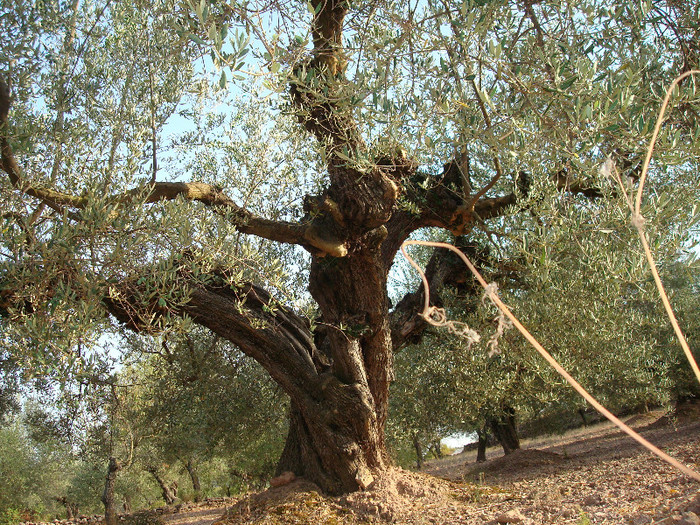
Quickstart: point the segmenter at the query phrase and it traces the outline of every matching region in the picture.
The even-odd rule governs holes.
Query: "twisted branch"
[[[347,255],[347,248],[342,241],[330,235],[319,225],[312,221],[301,224],[264,219],[239,206],[218,187],[200,182],[159,182],[135,188],[108,198],[107,202],[115,205],[115,214],[117,206],[142,198],[146,204],[179,198],[199,202],[214,209],[218,213],[228,218],[241,232],[254,235],[274,241],[301,245],[316,254],[324,255],[343,256]],[[9,177],[11,183],[21,192],[37,199],[54,210],[63,213],[70,209],[70,217],[80,221],[80,214],[75,212],[84,209],[91,203],[89,197],[74,195],[28,182],[25,178],[9,143],[7,131],[11,99],[9,85],[0,77],[0,167]]]

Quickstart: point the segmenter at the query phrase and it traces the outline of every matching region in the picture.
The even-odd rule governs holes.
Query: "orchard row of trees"
[[[0,488],[0,512],[6,521],[21,517],[85,514],[134,510],[211,496],[229,496],[244,490],[263,486],[272,474],[281,447],[287,403],[257,364],[235,351],[228,352],[222,339],[197,331],[178,340],[160,341],[159,345],[134,335],[124,340],[124,367],[108,376],[87,376],[72,385],[57,385],[44,381],[34,392],[25,389],[24,408],[5,412],[0,429]]]
[[[393,386],[391,433],[408,463],[410,457],[420,466],[422,458],[433,456],[440,450],[435,446],[443,437],[454,434],[475,434],[481,443],[501,444],[506,455],[519,447],[520,434],[558,433],[602,418],[511,328],[498,339],[498,349],[494,353],[487,340],[496,330],[496,309],[469,285],[455,284],[444,298],[449,316],[465,321],[487,337],[477,344],[470,344],[462,338],[446,334],[444,329],[432,330],[417,344],[408,346],[396,356],[397,381]],[[675,404],[700,396],[700,388],[658,303],[657,289],[641,267],[631,272],[626,262],[618,261],[615,268],[607,264],[603,274],[577,250],[574,257],[563,253],[550,253],[546,265],[538,264],[518,271],[516,281],[505,279],[499,293],[540,341],[595,397],[616,414],[640,413],[654,406],[671,410]],[[685,259],[666,263],[667,285],[692,348],[700,337],[700,325],[694,313],[700,305],[698,263]],[[447,250],[443,255],[455,268],[463,264]],[[496,270],[493,264],[481,268],[487,273]]]
[[[410,236],[455,241],[483,268],[556,354],[605,398],[614,381],[624,380],[631,400],[664,399],[685,386],[657,311],[619,187],[599,169],[609,158],[629,186],[635,187],[664,89],[679,73],[699,67],[700,1],[434,0],[352,2],[341,0],[223,2],[219,0],[22,1],[0,6],[0,207],[0,315],[4,385],[55,389],[65,408],[45,410],[49,421],[66,412],[80,439],[69,452],[86,455],[82,447],[102,447],[108,515],[116,481],[138,461],[156,477],[159,465],[237,456],[243,442],[255,443],[264,417],[284,411],[286,437],[275,469],[307,477],[330,494],[366,489],[392,463],[388,429],[391,384],[397,381],[397,413],[418,398],[424,357],[437,381],[427,392],[464,417],[446,420],[507,435],[516,414],[568,399],[556,381],[510,332],[500,337],[501,358],[430,333],[420,312],[424,291],[414,276],[404,278],[396,253]],[[700,131],[696,78],[681,83],[659,137],[651,172],[653,191],[645,197],[646,231],[666,276],[685,282],[678,300],[694,297]],[[440,251],[421,253],[429,274],[432,303],[448,306],[450,315],[471,321],[487,342],[491,321],[470,278]],[[258,364],[275,387],[259,379],[270,396],[239,395],[242,354]],[[162,394],[189,404],[172,417],[157,400]],[[117,337],[140,341],[118,355],[108,348]],[[13,395],[2,392],[0,403],[11,408]]]

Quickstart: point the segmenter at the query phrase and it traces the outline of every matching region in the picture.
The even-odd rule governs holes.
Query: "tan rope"
[[[683,79],[695,74],[700,75],[700,70],[690,70],[676,78],[668,88],[663,101],[643,166],[635,204],[632,215],[631,221],[637,230],[651,271],[665,309],[681,346],[698,382],[700,382],[700,370],[678,323],[659,275],[644,230],[644,219],[641,213],[641,205],[643,190],[655,144],[671,97],[674,89]],[[632,208],[630,199],[630,208]]]

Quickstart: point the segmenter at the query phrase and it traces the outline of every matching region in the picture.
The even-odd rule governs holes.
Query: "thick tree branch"
[[[264,289],[251,283],[230,284],[224,275],[218,273],[210,274],[206,280],[190,277],[187,270],[181,270],[177,285],[188,296],[184,304],[173,306],[162,306],[158,297],[152,297],[145,303],[139,288],[137,276],[111,288],[109,296],[103,300],[108,311],[123,324],[137,331],[153,331],[154,321],[168,313],[176,315],[187,315],[194,321],[234,344],[243,352],[260,363],[292,398],[309,395],[309,385],[318,380],[316,365],[319,361],[308,321],[280,304]]]
[[[340,107],[343,101],[342,88],[346,83],[344,75],[347,60],[344,55],[342,44],[343,21],[348,10],[347,0],[314,0],[310,3],[316,11],[311,25],[314,43],[313,57],[311,61],[296,65],[298,79],[291,84],[292,99],[300,107],[299,118],[306,128],[321,141],[328,144],[328,152],[334,155],[344,149],[346,155],[353,155],[359,149],[364,149],[365,145],[354,120],[348,111],[341,111]]]
[[[196,182],[185,183],[162,182],[151,185],[150,191],[146,196],[146,202],[151,203],[163,200],[172,200],[180,197],[188,200],[197,201],[212,207],[230,219],[236,226],[238,230],[244,233],[279,242],[302,245],[318,255],[329,255],[340,257],[347,255],[347,248],[343,241],[335,237],[323,227],[320,221],[310,221],[302,224],[283,221],[275,221],[259,217],[238,205],[218,188],[208,184]],[[140,190],[134,190],[130,193],[117,199],[126,199],[131,195],[137,194]]]
[[[601,198],[606,194],[599,188],[573,178],[568,174],[566,170],[561,170],[552,176],[552,178],[556,184],[558,190],[574,194],[581,194],[589,198]]]
[[[422,203],[419,214],[407,211],[397,211],[387,224],[388,236],[382,247],[382,260],[388,271],[401,244],[417,229],[433,226],[448,229],[458,236],[469,232],[474,223],[504,215],[509,207],[517,204],[518,192],[491,198],[481,198],[474,204],[469,196],[459,192],[460,175],[454,163],[447,163],[438,183],[434,180],[428,190],[422,190],[427,184],[414,184],[408,196],[412,202]],[[474,286],[463,265],[451,251],[435,249],[426,270],[431,292],[430,303],[441,307],[440,291],[446,286],[456,286],[466,290],[467,295],[478,292],[478,286]],[[423,305],[423,285],[417,291],[406,294],[392,311],[390,320],[392,341],[395,351],[404,345],[419,341],[428,325],[418,314]],[[564,170],[551,176],[558,190],[593,198],[603,197],[605,193],[600,189],[569,177]],[[472,246],[464,244],[461,248],[478,265],[487,264],[487,255]],[[527,195],[529,188],[529,175],[522,172],[517,175],[516,184],[521,195]]]
[[[405,198],[416,210],[396,210],[386,225],[388,236],[382,247],[382,259],[387,268],[391,266],[401,244],[409,237],[412,232],[425,227],[437,227],[446,229],[458,236],[467,234],[477,223],[493,218],[503,216],[511,206],[515,205],[520,197],[528,195],[531,175],[520,171],[515,177],[514,185],[519,190],[502,196],[492,197],[483,196],[484,190],[477,193],[482,196],[476,201],[462,191],[463,176],[456,162],[445,163],[444,172],[439,177],[432,177],[423,173],[415,173],[407,187]],[[561,170],[550,177],[558,190],[573,194],[579,194],[591,199],[604,197],[606,193],[603,189],[570,176],[566,170]],[[488,189],[494,181],[493,179],[484,189]]]
[[[411,210],[396,210],[386,225],[388,235],[382,246],[382,260],[388,270],[401,244],[409,237],[412,232],[425,227],[437,227],[447,229],[457,236],[463,235],[473,228],[475,221],[481,221],[503,215],[509,207],[517,203],[518,195],[514,192],[504,196],[490,198],[482,197],[474,203],[473,198],[463,192],[463,174],[456,163],[450,162],[445,165],[443,173],[437,177],[432,177],[416,172],[407,188],[405,198],[412,206],[418,208],[418,212]],[[527,193],[523,183],[527,178],[523,175],[519,175],[517,180],[521,193]]]
[[[295,77],[290,86],[291,99],[297,109],[298,120],[325,146],[330,185],[321,199],[331,202],[335,212],[330,216],[346,239],[356,239],[368,231],[384,224],[389,218],[400,191],[400,182],[378,166],[367,162],[367,148],[353,116],[353,108],[350,102],[350,88],[345,78],[346,61],[342,43],[343,22],[348,9],[348,2],[344,0],[313,0],[311,4],[315,10],[312,23],[312,31],[314,42],[313,58],[295,66]]]
[[[313,59],[297,65],[295,69],[296,77],[289,88],[293,101],[299,109],[298,118],[308,131],[326,145],[329,166],[346,165],[347,159],[356,158],[358,152],[366,149],[357,125],[348,108],[342,108],[345,96],[342,89],[347,83],[344,76],[346,61],[342,46],[342,36],[343,22],[348,9],[346,0],[315,0],[310,3],[315,9],[312,25],[314,44]]]
[[[140,197],[149,203],[180,198],[200,202],[215,209],[219,213],[229,218],[241,232],[280,242],[302,245],[317,254],[327,254],[335,256],[343,256],[347,254],[347,248],[343,241],[333,237],[326,229],[316,222],[312,221],[302,224],[264,219],[239,206],[219,188],[208,184],[197,182],[159,182],[130,190],[122,194],[115,194],[107,200],[114,204],[126,203]],[[71,210],[71,216],[79,221],[80,216],[75,211],[84,209],[91,203],[88,197],[74,195],[27,182],[23,177],[7,137],[8,116],[11,100],[8,85],[0,77],[0,141],[2,170],[7,173],[12,184],[20,191],[39,200],[53,209],[62,213],[67,210]]]
[[[426,268],[426,275],[430,289],[430,305],[441,307],[443,303],[440,293],[447,286],[457,288],[459,292],[468,296],[475,296],[482,290],[458,257],[451,251],[445,249],[435,248]],[[400,350],[404,345],[418,343],[429,325],[419,314],[424,304],[424,289],[422,283],[417,290],[406,294],[399,302],[390,314],[391,337],[394,351]],[[460,249],[481,268],[486,265],[489,257],[488,253],[476,246],[467,244],[461,237],[458,241]]]
[[[104,284],[104,313],[112,314],[119,322],[136,331],[156,334],[165,327],[160,323],[167,315],[188,317],[239,347],[244,353],[260,363],[293,399],[303,403],[312,395],[319,380],[319,371],[326,368],[326,359],[317,352],[309,321],[278,302],[263,288],[248,282],[232,284],[222,272],[210,273],[205,278],[193,276],[188,264],[183,264],[173,279],[172,289],[176,290],[186,298],[182,301],[170,302],[157,293],[147,292],[143,277],[154,273],[149,267],[117,283]],[[96,276],[85,276],[85,269],[67,261],[65,271],[42,284],[41,288],[27,292],[22,270],[18,267],[17,278],[7,273],[0,278],[0,316],[21,324],[32,315],[45,316],[53,299],[69,288],[75,301],[87,297],[87,289],[83,295],[84,286],[93,288],[101,280]]]
[[[443,307],[442,293],[448,286],[460,296],[460,303],[466,311],[471,311],[475,308],[483,293],[482,288],[454,251],[441,248],[435,248],[427,265],[425,273],[430,291],[430,305],[438,307]],[[424,307],[424,288],[422,282],[416,291],[405,294],[392,311],[390,317],[391,334],[393,346],[396,352],[406,345],[419,343],[429,325],[420,314]],[[492,257],[487,246],[480,246],[470,242],[466,237],[458,237],[453,244],[465,254],[488,280],[499,282],[499,286],[510,286],[514,285],[520,289],[524,286],[521,273],[521,260],[500,261]]]

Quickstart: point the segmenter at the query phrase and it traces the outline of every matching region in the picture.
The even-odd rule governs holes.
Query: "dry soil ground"
[[[320,495],[316,486],[302,480],[241,499],[221,516],[221,509],[200,509],[165,517],[168,525],[209,525],[218,520],[218,525],[280,525],[302,524],[351,525],[372,523],[435,524],[491,524],[506,523],[537,524],[655,524],[700,525],[700,485],[649,454],[611,425],[606,423],[571,432],[563,436],[543,438],[524,443],[522,450],[504,458],[497,448],[489,450],[487,463],[475,464],[475,451],[428,463],[423,474],[395,470],[378,480],[369,490],[342,498],[328,498]],[[655,444],[692,468],[700,471],[700,404],[685,407],[672,419],[658,411],[628,418],[627,422]]]

